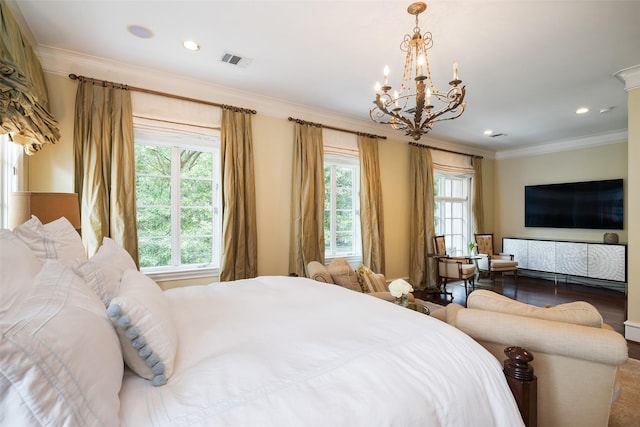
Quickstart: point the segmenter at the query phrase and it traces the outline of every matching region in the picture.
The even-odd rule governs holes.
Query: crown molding
[[[75,74],[164,92],[168,86],[174,94],[229,105],[234,105],[257,110],[260,114],[280,118],[293,117],[314,122],[328,124],[335,127],[385,136],[390,141],[404,143],[410,142],[397,131],[385,126],[355,117],[350,117],[337,112],[317,109],[206,82],[148,68],[118,62],[62,49],[39,45],[37,51],[44,71],[54,74],[63,75]],[[552,153],[601,145],[624,142],[628,140],[627,131],[623,130],[580,138],[555,141],[536,146],[495,152],[465,145],[427,135],[422,142],[426,145],[464,152],[489,158],[502,159]],[[623,70],[615,74],[619,78],[625,77],[629,82],[638,77],[640,86],[640,65]]]
[[[64,75],[75,74],[147,89],[170,93],[202,100],[256,110],[261,114],[281,118],[292,116],[308,121],[331,124],[333,126],[363,132],[381,135],[394,140],[399,138],[381,125],[355,117],[346,116],[341,113],[318,109],[227,87],[204,81],[133,65],[52,47],[39,45],[37,51],[44,71],[53,74]]]
[[[325,124],[340,128],[384,136],[392,142],[406,143],[409,139],[390,127],[359,118],[346,116],[342,113],[318,109],[222,86],[207,82],[138,66],[107,60],[97,57],[57,48],[40,45],[36,49],[45,72],[67,76],[71,74],[82,75],[98,79],[165,92],[169,86],[173,94],[256,110],[261,114],[279,118],[293,117],[308,121]],[[427,135],[423,142],[430,145],[467,152],[471,154],[493,157],[493,151],[480,149],[437,138]]]
[[[517,157],[524,157],[536,155],[548,154],[556,152],[567,151],[617,143],[628,142],[628,134],[627,130],[619,130],[600,134],[590,135],[584,137],[560,140],[554,141],[539,145],[519,149],[507,150],[496,152],[495,158],[499,160]]]
[[[625,90],[629,91],[640,88],[640,64],[618,71],[613,75],[622,81],[625,85]]]

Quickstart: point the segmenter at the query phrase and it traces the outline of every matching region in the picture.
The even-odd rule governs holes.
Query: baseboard
[[[634,322],[628,320],[624,322],[625,328],[625,337],[627,340],[636,342],[640,343],[640,323]]]

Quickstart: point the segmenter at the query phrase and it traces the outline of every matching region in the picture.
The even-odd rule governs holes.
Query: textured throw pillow
[[[314,280],[330,284],[335,284],[329,272],[325,266],[321,263],[317,261],[312,261],[308,263],[307,269],[308,277]]]
[[[73,265],[74,272],[84,279],[89,287],[100,297],[106,308],[111,300],[117,293],[121,280],[124,271],[128,269],[136,269],[136,265],[129,253],[113,240],[105,236],[102,245],[96,253],[88,260],[77,260]]]
[[[558,305],[550,308],[538,307],[517,301],[491,291],[483,290],[476,290],[470,294],[467,300],[467,307],[470,308],[516,315],[586,326],[601,328],[603,323],[602,316],[594,306],[586,302],[580,301]]]
[[[133,372],[144,378],[151,380],[154,386],[164,385],[172,373],[177,347],[177,331],[170,312],[168,301],[164,293],[153,280],[134,269],[129,269],[124,272],[118,294],[112,299],[107,312],[117,330],[125,362]]]
[[[333,279],[334,283],[343,287],[359,292],[364,292],[363,288],[359,284],[357,275],[346,260],[342,258],[334,258],[327,267],[328,270]]]
[[[384,283],[381,283],[376,274],[370,269],[364,265],[361,265],[356,272],[360,285],[365,293],[371,293],[388,291],[388,290]]]
[[[4,229],[0,229],[0,318],[2,318],[9,309],[15,305],[19,296],[28,294],[31,290],[33,279],[39,272],[42,266],[42,262],[36,258],[35,254],[27,247],[25,243],[14,235],[10,230]]]
[[[32,216],[30,220],[14,228],[13,233],[24,242],[41,261],[48,259],[56,259],[65,265],[70,267],[74,263],[76,259],[86,260],[87,256],[80,235],[69,221],[63,217],[44,225],[40,221],[36,216]]]
[[[124,367],[119,341],[100,300],[72,270],[55,260],[47,260],[34,280],[32,292],[22,297],[0,323],[2,337],[0,343],[0,424],[10,426],[119,426],[119,394]]]

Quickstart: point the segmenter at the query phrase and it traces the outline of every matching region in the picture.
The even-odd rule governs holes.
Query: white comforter
[[[283,277],[261,277],[254,279],[166,290],[178,328],[179,344],[174,372],[166,385],[155,388],[146,380],[129,373],[125,375],[121,391],[121,425],[130,427],[151,426],[368,426],[521,426],[522,421],[497,360],[465,334],[446,324],[422,314],[367,295],[306,279]]]

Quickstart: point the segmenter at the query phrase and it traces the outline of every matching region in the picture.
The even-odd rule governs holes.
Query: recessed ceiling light
[[[493,131],[488,129],[483,132],[483,134],[488,136],[493,134]]]
[[[145,27],[138,25],[133,25],[133,24],[127,26],[127,30],[133,35],[140,38],[147,39],[152,38],[154,35],[152,31]]]
[[[589,109],[585,107],[581,107],[576,110],[576,114],[584,114],[589,112]]]
[[[199,44],[196,42],[192,40],[184,40],[182,44],[184,48],[185,48],[192,51],[198,51],[200,48]]]

